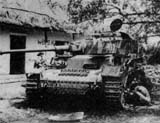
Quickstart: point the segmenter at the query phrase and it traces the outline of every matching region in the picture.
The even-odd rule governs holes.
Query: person
[[[67,64],[63,58],[58,58],[55,60],[55,64],[56,68],[65,68]]]
[[[138,99],[140,103],[140,104],[145,105],[150,105],[151,103],[151,99],[150,95],[148,91],[144,86],[139,85],[135,87],[135,93],[138,97]]]
[[[44,58],[44,53],[40,52],[37,54],[37,59],[36,59],[34,64],[34,68],[37,68],[38,69],[46,66],[46,60]]]

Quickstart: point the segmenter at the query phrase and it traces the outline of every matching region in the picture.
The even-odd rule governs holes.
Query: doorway
[[[25,53],[11,53],[10,56],[10,74],[24,74],[25,72]],[[26,47],[26,36],[12,35],[10,35],[10,48],[11,50],[15,49],[13,50],[18,49],[25,49]]]

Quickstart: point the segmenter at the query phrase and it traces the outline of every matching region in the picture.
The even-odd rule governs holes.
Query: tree
[[[92,20],[96,21],[98,20],[102,20],[106,18],[109,18],[116,15],[121,15],[123,19],[124,23],[129,25],[130,34],[131,33],[136,36],[138,34],[142,33],[141,35],[147,34],[153,32],[157,33],[160,29],[159,30],[160,25],[159,27],[160,20],[159,22],[160,17],[159,12],[160,14],[160,2],[157,0],[140,0],[142,1],[136,0],[133,1],[129,0],[94,0],[90,1],[82,0],[69,0],[68,8],[68,12],[70,16],[70,21],[77,24],[78,23],[80,23],[84,21]]]
[[[103,8],[105,1],[103,0],[96,0],[89,2],[85,2],[82,0],[70,0],[68,6],[68,11],[70,15],[70,20],[74,23],[79,23],[84,21],[89,20],[96,17],[100,15],[104,17],[103,18],[105,17],[105,10]]]

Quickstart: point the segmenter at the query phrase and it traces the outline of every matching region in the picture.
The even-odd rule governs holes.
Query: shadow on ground
[[[36,109],[34,112],[36,113],[35,111],[38,111],[37,115],[38,117],[40,113],[41,119],[39,117],[37,118],[40,122],[45,120],[46,123],[49,121],[45,118],[51,115],[53,115],[63,113],[69,113],[81,111],[85,112],[85,116],[83,120],[83,122],[90,123],[105,123],[103,122],[112,123],[118,123],[122,122],[127,123],[151,123],[151,122],[155,123],[159,123],[160,119],[159,117],[160,115],[160,106],[158,107],[146,108],[142,108],[139,110],[129,111],[121,110],[123,109],[117,105],[119,104],[108,104],[103,100],[99,100],[87,99],[86,97],[82,96],[73,96],[66,95],[62,96],[52,96],[52,99],[49,95],[48,99],[41,100],[35,99],[29,100],[25,99],[24,101],[18,103],[14,103],[14,106],[18,108],[26,109],[27,110],[31,108],[32,109]],[[44,113],[48,114],[44,116]]]
[[[66,113],[82,111],[88,114],[98,115],[105,114],[109,115],[113,115],[117,112],[118,112],[123,109],[116,103],[115,104],[111,103],[106,103],[106,101],[102,99],[89,99],[84,96],[70,95],[63,95],[55,96],[51,95],[53,96],[48,96],[47,98],[43,99],[38,99],[34,98],[30,99],[25,99],[24,101],[17,103],[14,104],[15,107],[20,108],[31,108],[38,109],[42,111],[49,112],[54,113],[52,112],[61,113]]]

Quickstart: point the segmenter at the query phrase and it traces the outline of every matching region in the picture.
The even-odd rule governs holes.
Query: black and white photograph
[[[0,0],[0,123],[160,123],[160,0]]]

